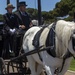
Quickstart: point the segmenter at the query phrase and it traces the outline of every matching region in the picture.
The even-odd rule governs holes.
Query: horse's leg
[[[64,75],[65,73],[68,69],[70,65],[71,59],[73,58],[70,58],[66,59],[62,72],[57,75]]]
[[[38,64],[37,69],[37,75],[45,75],[43,68],[43,66],[37,63]]]
[[[37,75],[35,68],[36,61],[35,61],[31,55],[27,57],[30,70],[31,70],[31,75]]]
[[[40,75],[46,75],[44,71],[45,70],[43,70]]]
[[[50,67],[45,65],[45,68],[47,75],[54,75],[54,70],[55,72],[54,68]]]

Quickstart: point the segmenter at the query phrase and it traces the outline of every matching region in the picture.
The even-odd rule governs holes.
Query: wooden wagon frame
[[[30,69],[25,67],[27,66],[26,65],[27,61],[26,56],[34,54],[40,52],[50,49],[52,47],[41,48],[44,46],[42,46],[38,48],[38,50],[36,49],[23,54],[17,57],[13,58],[9,60],[2,60],[4,59],[0,58],[0,75],[30,75],[31,73]],[[13,72],[10,73],[10,65],[11,67]],[[17,71],[15,74],[15,67]],[[7,68],[6,66],[7,64]],[[39,49],[40,49],[41,50],[39,50]]]

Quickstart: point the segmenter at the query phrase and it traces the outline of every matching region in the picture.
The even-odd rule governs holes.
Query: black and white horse
[[[40,55],[39,57],[38,53],[28,56],[27,57],[29,66],[31,70],[31,75],[40,75],[43,69],[44,68],[47,74],[48,75],[54,75],[54,74],[56,70],[57,69],[62,71],[57,74],[60,75],[64,75],[65,73],[68,69],[72,58],[71,55],[75,56],[75,23],[71,22],[67,22],[63,20],[60,20],[56,22],[55,29],[53,30],[55,33],[55,53],[56,55],[54,57],[47,52],[49,51],[43,51],[39,53]],[[23,48],[25,52],[25,53],[35,49],[37,48],[33,45],[33,42],[34,38],[38,31],[42,29],[42,27],[38,27],[37,26],[30,28],[25,34],[23,40]],[[51,41],[47,41],[49,42],[54,40],[50,40],[51,39],[47,38],[51,29],[53,28],[51,27],[55,24],[53,23],[51,24],[43,29],[43,30],[40,36],[39,41],[39,47],[42,46],[43,46],[44,49],[46,46],[46,42],[48,39]],[[65,61],[63,60],[65,57]],[[41,60],[40,58],[41,56]],[[64,61],[64,65],[63,63]]]

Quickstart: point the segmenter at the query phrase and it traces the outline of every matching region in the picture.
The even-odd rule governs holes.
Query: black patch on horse
[[[41,30],[38,31],[34,37],[33,42],[33,46],[37,48],[39,47],[39,41],[41,34],[43,31],[47,26],[43,26],[41,29]]]
[[[54,23],[53,24],[48,34],[48,36],[46,42],[46,47],[50,46],[52,47],[48,50],[47,51],[48,54],[54,57],[56,57],[56,55],[55,48],[56,50],[55,43],[55,31],[54,31],[56,26],[56,22]]]

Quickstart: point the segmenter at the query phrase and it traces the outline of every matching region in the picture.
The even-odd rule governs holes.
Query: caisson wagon
[[[3,59],[3,58],[5,54],[4,49],[3,51],[4,47],[4,41],[3,36],[4,38],[3,33],[3,27],[4,23],[2,22],[0,22],[0,58],[1,56],[0,61],[0,75],[30,75],[31,73],[30,68],[29,70],[27,61],[26,56],[36,53],[38,53],[37,49],[36,51],[34,50],[24,54],[22,52],[19,56],[8,59]],[[41,0],[37,0],[38,2],[38,13],[39,15],[38,16],[39,20],[38,18],[39,22],[39,25],[41,25],[41,2],[40,4]],[[10,0],[7,0],[7,4],[10,3]],[[17,5],[19,1],[20,0],[17,0]],[[45,50],[43,49],[41,50],[39,51],[41,51]],[[41,48],[40,46],[39,48]]]

